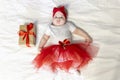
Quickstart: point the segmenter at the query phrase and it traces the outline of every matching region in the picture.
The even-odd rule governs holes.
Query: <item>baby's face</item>
[[[59,26],[65,24],[66,20],[65,16],[64,18],[63,12],[62,14],[59,10],[58,12],[56,12],[52,20],[53,24],[54,25]]]

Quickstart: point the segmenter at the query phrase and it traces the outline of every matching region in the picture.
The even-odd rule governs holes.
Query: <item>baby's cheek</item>
[[[62,20],[61,23],[61,24],[65,24],[66,22],[66,20]]]
[[[54,23],[52,24],[56,24],[56,20],[54,18],[52,22]]]
[[[65,22],[66,21],[61,21],[61,24],[64,24]]]

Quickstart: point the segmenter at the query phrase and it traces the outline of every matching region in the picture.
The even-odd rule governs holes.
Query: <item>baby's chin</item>
[[[53,24],[56,26],[61,26],[65,24],[63,24]]]
[[[53,23],[53,25],[57,26],[61,26],[65,24],[66,23]]]

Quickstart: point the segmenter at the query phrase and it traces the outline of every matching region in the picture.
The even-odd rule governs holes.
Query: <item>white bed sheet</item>
[[[0,0],[0,80],[46,80],[43,78],[41,79],[40,74],[36,73],[31,62],[34,58],[38,52],[37,49],[39,41],[44,32],[46,28],[46,24],[50,23],[51,17],[51,12],[53,7],[59,5],[63,4],[66,5],[69,13],[69,20],[72,21],[78,26],[82,28],[88,32],[93,38],[95,43],[97,43],[100,45],[100,49],[98,54],[96,58],[90,64],[85,70],[83,70],[82,74],[85,79],[86,80],[120,80],[120,75],[119,77],[120,69],[120,14],[120,0]],[[21,47],[18,45],[18,36],[17,32],[19,31],[19,25],[21,24],[28,23],[33,21],[36,25],[37,31],[37,37],[36,46],[34,47],[29,48]],[[47,75],[45,71],[41,72],[46,74],[42,74],[42,76],[46,76],[50,79],[53,75],[47,72]]]

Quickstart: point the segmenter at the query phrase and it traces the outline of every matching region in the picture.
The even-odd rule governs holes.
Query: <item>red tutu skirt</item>
[[[70,68],[80,69],[88,64],[89,60],[90,62],[96,54],[98,50],[99,49],[95,46],[90,44],[89,45],[85,43],[72,43],[74,44],[63,45],[59,44],[57,45],[53,45],[43,48],[41,52],[37,55],[33,61],[33,62],[35,65],[35,67],[39,69],[40,68],[43,66],[47,66],[48,67],[53,71],[57,70],[58,68],[66,71],[69,71]]]

